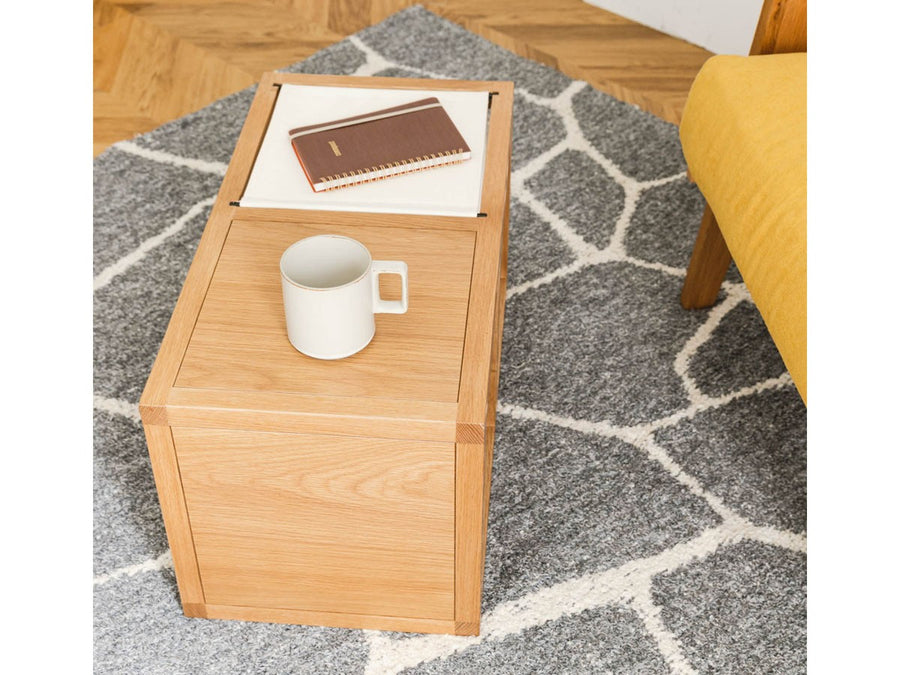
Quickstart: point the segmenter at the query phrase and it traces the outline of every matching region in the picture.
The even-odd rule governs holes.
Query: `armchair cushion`
[[[712,209],[726,244],[803,399],[806,400],[806,273],[806,53],[794,53],[753,56],[717,56],[708,60],[693,83],[685,108],[679,133],[690,174]]]

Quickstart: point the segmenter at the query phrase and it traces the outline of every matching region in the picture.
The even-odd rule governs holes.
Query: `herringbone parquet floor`
[[[256,82],[264,71],[281,68],[415,3],[410,0],[146,0],[94,0],[94,156],[113,143],[146,131]],[[701,48],[663,34],[577,0],[424,0],[418,4],[523,56],[537,60],[677,124],[685,99],[697,70],[711,54]]]

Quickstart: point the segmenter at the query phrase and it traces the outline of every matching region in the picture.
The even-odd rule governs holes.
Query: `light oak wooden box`
[[[141,399],[140,408],[184,612],[187,616],[470,635],[478,633],[505,292],[513,83],[266,74],[259,87]],[[482,204],[477,218],[247,208],[238,206],[281,83],[387,88],[491,91],[491,100]],[[278,265],[282,251],[297,239],[324,232],[345,234],[363,242],[377,259],[403,259],[409,266],[409,313],[376,315],[376,337],[365,350],[342,361],[320,361],[301,355],[287,342]]]

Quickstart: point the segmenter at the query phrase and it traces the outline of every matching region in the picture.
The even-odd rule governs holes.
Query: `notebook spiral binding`
[[[320,178],[320,183],[328,183],[336,181],[342,181],[337,185],[323,187],[320,191],[329,191],[360,184],[372,182],[404,174],[417,172],[430,168],[459,164],[467,158],[451,159],[456,156],[460,156],[465,152],[462,147],[455,150],[427,155],[423,157],[417,157],[340,174],[327,176]],[[432,161],[441,159],[449,160],[436,163]],[[361,180],[352,180],[361,176],[367,176]],[[380,175],[369,175],[380,173]]]

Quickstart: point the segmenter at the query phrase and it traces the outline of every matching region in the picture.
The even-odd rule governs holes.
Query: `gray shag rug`
[[[685,312],[677,299],[704,202],[686,177],[676,127],[543,66],[515,55],[415,6],[287,68],[290,72],[513,80],[516,86],[508,292],[480,637],[466,638],[184,618],[136,406],[252,97],[251,88],[104,152],[94,162],[94,418],[94,659],[97,673],[687,673],[793,673],[806,671],[806,411],[737,272],[732,269],[714,308]]]

